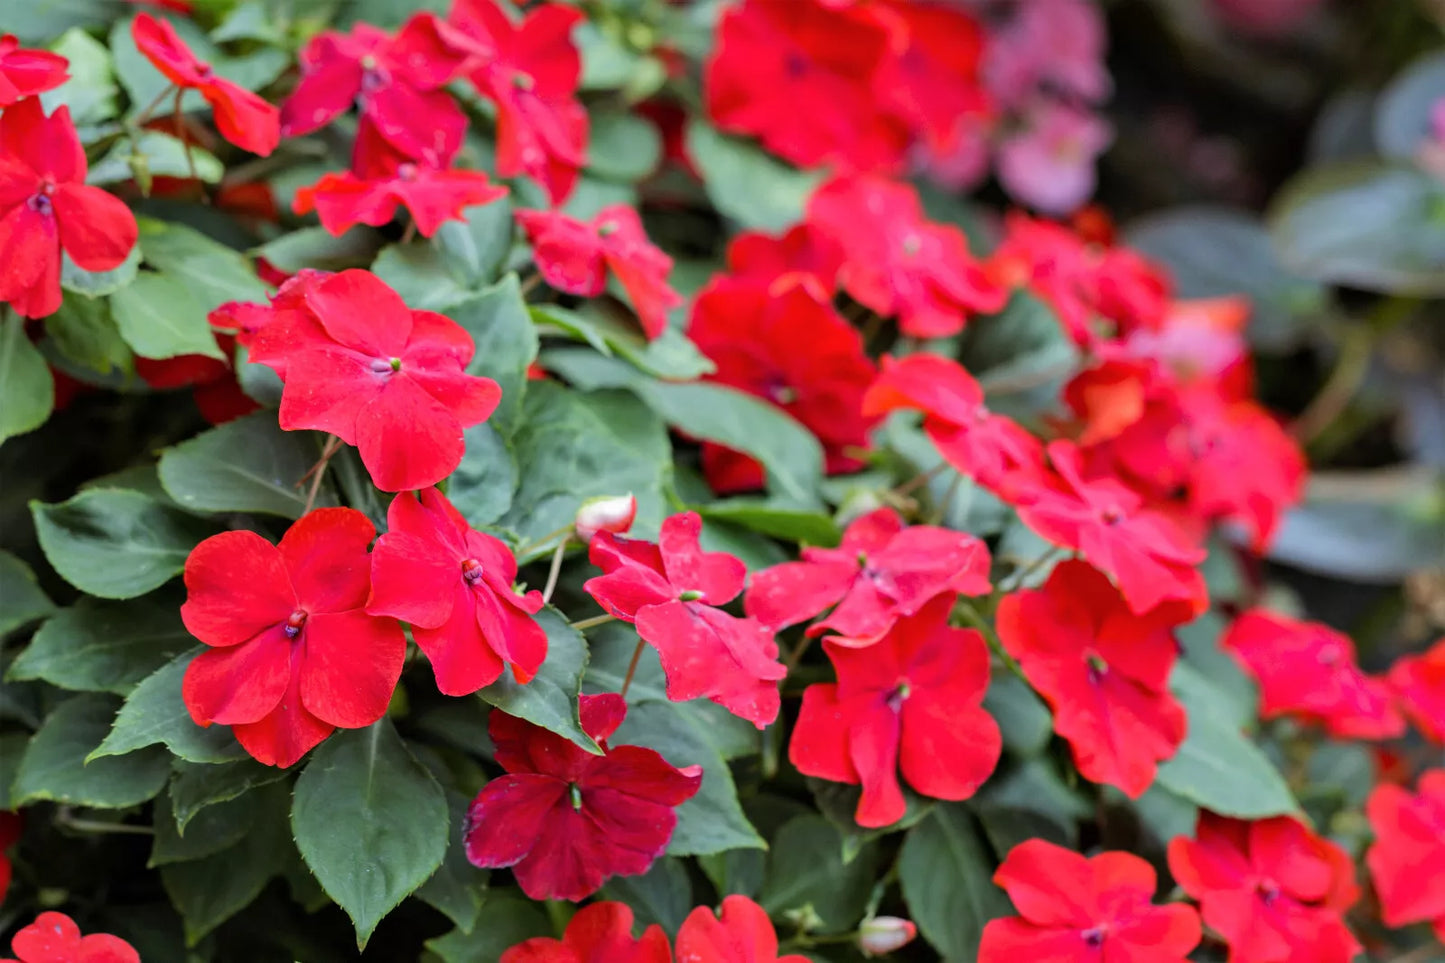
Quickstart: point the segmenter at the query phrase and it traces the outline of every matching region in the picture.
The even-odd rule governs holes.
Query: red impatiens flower
[[[667,311],[683,303],[683,298],[667,284],[667,278],[674,261],[649,241],[636,210],[625,204],[606,206],[588,223],[556,211],[517,210],[516,217],[534,248],[535,261],[542,276],[553,288],[585,297],[597,297],[605,291],[607,270],[612,272],[627,293],[649,340],[660,336],[667,327]]]
[[[1144,507],[1136,492],[1111,477],[1084,478],[1079,450],[1069,441],[1054,441],[1046,447],[1052,470],[1036,485],[1025,484],[1016,497],[1019,517],[1030,529],[1049,542],[1081,553],[1089,562],[1112,577],[1132,611],[1142,614],[1163,603],[1182,603],[1197,613],[1207,605],[1207,590],[1197,566],[1206,554],[1186,541],[1182,532],[1165,516]]]
[[[828,0],[748,0],[725,11],[719,26],[717,49],[705,69],[706,110],[710,119],[725,131],[756,136],[768,150],[803,168],[832,163],[848,169],[893,171],[901,166],[909,139],[908,128],[881,108],[872,81],[901,38],[897,21],[870,5],[833,3]]]
[[[1265,719],[1289,715],[1320,724],[1333,736],[1349,739],[1389,739],[1404,733],[1404,721],[1392,703],[1390,691],[1384,681],[1367,676],[1358,666],[1351,638],[1320,623],[1301,621],[1257,608],[1240,615],[1220,641],[1259,683],[1261,697],[1260,714]]]
[[[667,683],[667,697],[675,702],[705,697],[763,729],[775,719],[781,706],[776,682],[787,673],[777,660],[778,650],[772,631],[754,618],[739,619],[715,607],[731,602],[742,590],[747,569],[738,558],[721,552],[703,552],[699,545],[701,518],[691,511],[664,520],[658,543],[598,532],[590,542],[589,559],[606,574],[586,581],[584,588],[610,614],[636,625],[639,636],[658,650]]]
[[[370,588],[368,547],[376,531],[363,513],[346,507],[313,510],[292,525],[277,546],[251,531],[229,531],[201,541],[186,560],[184,580],[189,595],[180,612],[187,631],[211,648],[195,657],[186,670],[182,695],[192,718],[198,725],[229,724],[243,747],[262,764],[289,767],[337,728],[358,728],[372,724],[385,713],[405,660],[406,639],[397,621],[368,615],[364,609]]]
[[[697,907],[686,918],[677,934],[677,960],[681,963],[809,963],[809,958],[798,954],[778,956],[778,941],[774,927],[766,911],[746,896],[731,895],[722,900],[720,917],[707,907]]]
[[[242,391],[230,361],[202,355],[182,355],[165,359],[135,358],[135,373],[153,389],[164,390],[191,387],[194,401],[203,418],[210,424],[219,425],[259,410],[260,405]],[[233,335],[217,333],[218,346],[227,359],[233,356],[235,343]]]
[[[804,547],[801,561],[783,563],[755,573],[744,599],[746,612],[774,630],[808,620],[836,605],[828,617],[807,629],[814,636],[830,630],[840,636],[832,640],[841,647],[873,644],[903,616],[913,615],[936,596],[951,593],[975,596],[989,593],[990,554],[982,541],[971,534],[927,525],[906,526],[896,511],[884,506],[851,522],[837,549]]]
[[[906,804],[899,782],[899,770],[915,790],[938,799],[968,799],[994,771],[1002,749],[999,726],[980,705],[989,681],[989,655],[982,637],[975,630],[951,628],[947,623],[956,596],[951,593],[934,598],[916,614],[901,618],[881,640],[866,648],[851,648],[828,639],[823,645],[837,672],[838,683],[808,686],[789,748],[789,759],[804,774],[863,787],[855,818],[860,826],[879,827],[893,824],[905,814]]]
[[[532,7],[522,22],[516,24],[494,0],[455,0],[448,23],[468,38],[480,56],[480,64],[469,76],[479,92],[493,101],[497,109],[497,172],[501,177],[530,176],[542,186],[553,204],[561,204],[571,194],[584,161],[588,137],[588,115],[576,96],[581,76],[581,56],[570,36],[573,26],[583,19],[583,12],[551,2]]]
[[[980,69],[984,46],[984,32],[965,9],[942,4],[919,3],[914,0],[882,0],[888,12],[901,21],[906,31],[906,45],[900,53],[884,60],[874,88],[885,109],[896,115],[920,140],[931,157],[948,158],[956,154],[970,122],[975,123],[990,112],[989,96],[980,84]]]
[[[253,153],[267,156],[277,147],[280,137],[280,111],[258,95],[216,74],[210,65],[198,59],[169,22],[142,12],[132,21],[132,35],[138,49],[170,82],[180,88],[197,90],[213,109],[217,129],[227,141]]]
[[[1085,562],[1071,560],[1058,564],[1041,590],[1016,592],[1002,598],[997,609],[997,631],[1007,650],[1020,664],[1024,674],[1054,710],[1054,728],[1070,745],[1080,773],[1094,782],[1116,786],[1133,799],[1143,794],[1153,782],[1158,762],[1173,755],[1186,735],[1186,714],[1166,687],[1179,650],[1170,629],[1189,614],[1163,606],[1141,616],[1132,612],[1110,580]]]
[[[500,388],[493,380],[464,373],[476,347],[464,328],[439,313],[409,310],[398,294],[372,273],[349,269],[310,284],[304,294],[305,311],[287,311],[255,334],[249,360],[271,366],[285,382],[278,421],[284,430],[313,429],[328,432],[355,446],[376,485],[387,492],[433,485],[456,469],[464,452],[463,429],[486,420],[500,401]]]
[[[316,131],[358,102],[362,117],[374,124],[379,134],[402,154],[439,168],[460,149],[466,126],[466,116],[444,88],[464,66],[469,55],[459,47],[444,21],[426,12],[414,14],[394,37],[368,24],[358,23],[348,36],[328,30],[311,39],[299,54],[301,77],[296,88],[281,108],[281,133],[289,138]]]
[[[1200,917],[1192,907],[1179,904],[1156,906],[1151,903],[1157,886],[1156,872],[1145,860],[1125,852],[1104,852],[1092,858],[1039,839],[1030,840],[1013,848],[994,876],[994,883],[1006,890],[1021,916],[992,920],[986,925],[979,950],[978,963],[1017,963],[1021,961],[1072,963],[1182,963],[1201,939]]]
[[[373,122],[362,120],[357,135],[352,170],[324,174],[315,184],[297,190],[293,206],[297,214],[316,212],[325,230],[338,237],[357,224],[384,226],[395,217],[398,206],[406,206],[419,233],[429,238],[447,221],[464,219],[463,208],[492,202],[506,195],[507,188],[493,184],[484,172],[446,168],[451,156],[442,157],[441,166],[415,161],[393,147],[381,136]]]
[[[591,904],[579,910],[568,923],[561,940],[544,937],[529,939],[502,953],[499,963],[672,963],[671,949],[665,932],[656,924],[647,927],[640,939],[633,939],[632,932],[634,913],[625,903],[605,901]]]
[[[33,922],[16,933],[11,942],[11,951],[17,959],[0,959],[0,963],[140,963],[140,955],[128,942],[109,934],[94,934],[82,937],[79,927],[71,918],[62,913],[50,911],[39,914]]]
[[[807,205],[807,221],[842,244],[845,259],[839,274],[839,285],[857,301],[883,316],[898,316],[901,330],[907,335],[930,338],[952,335],[963,329],[966,313],[999,311],[1007,301],[1007,293],[990,279],[981,264],[970,255],[964,235],[957,227],[926,221],[916,190],[910,185],[875,176],[843,177],[829,181],[815,191]]]
[[[786,276],[793,276],[804,282],[815,285],[820,300],[830,300],[836,292],[836,279],[843,262],[843,253],[837,242],[824,232],[805,222],[793,227],[780,237],[775,238],[761,232],[742,232],[733,237],[727,248],[726,261],[729,275],[736,278],[770,283]]]
[[[120,266],[135,245],[139,233],[135,218],[125,203],[99,188],[85,185],[88,164],[66,106],[45,117],[39,98],[29,97],[0,112],[0,299],[25,317],[38,318],[54,313],[61,305],[60,275],[63,251],[84,271],[108,271]]]
[[[1423,653],[1401,657],[1391,666],[1387,680],[1404,712],[1426,737],[1437,744],[1445,744],[1445,639],[1440,639],[1428,650]]]
[[[786,411],[816,435],[824,447],[825,467],[829,473],[854,471],[862,466],[857,453],[869,447],[868,431],[877,420],[861,415],[861,398],[876,373],[859,334],[813,286],[782,278],[770,285],[759,281],[719,277],[698,293],[686,333],[714,363],[717,370],[706,379],[761,397]],[[703,468],[710,485],[719,492],[755,490],[764,484],[764,470],[754,459],[742,453],[710,443],[703,446]]]
[[[1007,417],[993,413],[984,405],[984,391],[970,374],[951,358],[919,353],[898,360],[885,356],[882,361],[882,373],[867,390],[861,406],[866,416],[879,416],[898,409],[916,409],[925,413],[923,429],[948,464],[1002,495],[1005,482],[1019,469],[1035,469],[1043,462],[1043,447],[1036,437]]]
[[[22,48],[16,36],[11,34],[0,35],[0,108],[7,107],[22,99],[56,88],[68,79],[68,61],[63,57],[48,51]]]
[[[544,604],[539,591],[519,595],[513,588],[518,566],[512,553],[500,539],[471,529],[464,517],[435,487],[416,492],[403,492],[394,498],[388,511],[388,532],[379,539],[371,557],[372,594],[366,610],[371,614],[391,616],[411,623],[413,637],[432,664],[441,693],[454,696],[465,696],[495,681],[509,664],[518,682],[529,682],[546,658],[548,643],[544,630],[532,617]]]
[[[1288,815],[1248,823],[1204,812],[1199,817],[1195,839],[1175,838],[1168,847],[1169,869],[1184,891],[1200,903],[1203,922],[1223,937],[1230,947],[1229,963],[1291,963],[1297,959],[1317,963],[1349,963],[1362,949],[1340,917],[1359,897],[1353,860],[1343,848],[1322,838]]]
[[[495,761],[509,773],[486,784],[469,808],[464,836],[468,860],[482,868],[511,867],[522,890],[532,899],[580,900],[596,891],[608,877],[642,874],[666,848],[676,824],[675,808],[698,792],[702,776],[702,767],[673,768],[653,749],[631,746],[607,746],[606,741],[626,717],[626,704],[620,695],[580,696],[580,722],[585,732],[603,747],[603,755],[594,755],[556,734],[494,709],[487,727],[495,747]]]
[[[1375,840],[1365,858],[1381,906],[1383,922],[1393,928],[1419,922],[1430,922],[1438,939],[1445,942],[1445,875],[1438,870],[1445,858],[1445,770],[1429,769],[1420,776],[1417,795],[1396,784],[1377,785],[1366,802],[1366,812]]]

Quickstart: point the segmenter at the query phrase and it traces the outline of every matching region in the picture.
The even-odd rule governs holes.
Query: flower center
[[[1091,684],[1097,684],[1109,673],[1109,666],[1105,659],[1097,653],[1089,653],[1086,657],[1088,679]]]
[[[886,704],[891,711],[896,712],[900,711],[902,704],[908,699],[911,694],[911,687],[908,681],[905,679],[899,681],[892,692],[888,696],[886,700]]]
[[[916,235],[910,234],[903,239],[901,247],[904,254],[910,257],[917,255],[921,249],[921,241]]]
[[[370,369],[374,374],[381,375],[388,375],[400,371],[402,367],[402,360],[396,356],[389,359],[374,359],[370,365]]]
[[[1102,946],[1106,935],[1106,928],[1101,925],[1085,930],[1081,931],[1080,935],[1083,941],[1088,947],[1095,948]]]
[[[704,597],[704,593],[699,590],[683,590],[678,597],[679,601],[688,602],[700,600]]]
[[[570,783],[568,788],[569,790],[570,800],[574,810],[580,811],[582,809],[583,801],[581,789],[579,785],[575,783]]]
[[[403,180],[408,182],[416,180],[418,172],[417,165],[408,162],[398,166],[398,177]]]
[[[1111,526],[1116,525],[1124,519],[1124,511],[1116,505],[1109,505],[1100,511],[1100,518],[1106,524]]]
[[[1267,906],[1273,905],[1279,898],[1281,893],[1279,885],[1271,879],[1266,879],[1259,882],[1257,888],[1261,901]]]
[[[535,79],[529,74],[522,71],[515,71],[512,76],[512,83],[513,87],[519,90],[529,91],[535,89]]]
[[[308,617],[308,613],[304,610],[300,609],[296,609],[288,616],[283,631],[288,639],[294,639],[298,636]]]
[[[793,79],[800,79],[809,72],[809,63],[806,57],[796,51],[791,51],[785,56],[784,67],[787,76]]]
[[[615,233],[619,230],[619,226],[615,221],[608,220],[599,225],[596,230],[599,237],[605,238]]]
[[[214,75],[214,71],[211,65],[202,63],[197,66],[195,72],[198,77],[203,80],[208,80]]]
[[[477,559],[473,558],[467,558],[461,562],[463,579],[469,584],[474,584],[481,579],[484,573],[483,567]]]
[[[391,82],[388,72],[380,66],[374,56],[368,55],[362,58],[360,62],[363,69],[361,80],[361,94],[368,94],[386,86]]]
[[[1341,653],[1339,647],[1333,644],[1329,644],[1322,647],[1317,656],[1317,663],[1323,666],[1332,666],[1340,661]]]

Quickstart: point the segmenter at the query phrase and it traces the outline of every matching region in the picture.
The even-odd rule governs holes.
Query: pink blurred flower
[[[1096,185],[1095,159],[1112,141],[1112,130],[1109,124],[1097,115],[1056,101],[1040,100],[1029,113],[1024,130],[1004,138],[998,150],[998,177],[1003,186],[1017,199],[1048,215],[1068,214],[1089,199]]]

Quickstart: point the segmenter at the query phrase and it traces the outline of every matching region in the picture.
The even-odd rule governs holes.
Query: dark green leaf
[[[72,27],[91,27],[103,25],[116,15],[118,9],[115,0],[45,0],[6,10],[5,31],[17,34],[20,40],[29,45],[44,44]]]
[[[67,254],[62,258],[61,283],[64,290],[80,294],[91,299],[107,296],[132,283],[137,275],[141,261],[140,247],[136,244],[123,262],[109,271],[92,272],[79,268]],[[74,299],[66,299],[67,304]]]
[[[810,912],[820,920],[819,931],[826,933],[841,933],[853,927],[862,917],[877,875],[879,856],[877,843],[866,844],[851,862],[844,863],[844,840],[838,829],[821,816],[807,815],[791,820],[780,829],[772,841],[767,876],[758,901],[771,915],[801,919],[811,919]]]
[[[504,952],[517,944],[535,936],[554,936],[549,921],[537,904],[514,895],[489,894],[483,905],[476,924],[468,934],[459,928],[444,936],[428,940],[425,946],[447,963],[497,963]]]
[[[601,893],[604,898],[623,902],[633,909],[635,924],[639,928],[657,924],[669,933],[674,935],[693,907],[692,888],[685,865],[678,859],[664,855],[654,863],[647,872],[639,876],[615,877],[604,886]]]
[[[240,252],[221,244],[195,229],[179,224],[140,218],[140,243],[146,263],[170,277],[179,279],[200,303],[203,323],[205,314],[222,304],[230,301],[263,302],[267,300],[267,288],[257,275],[251,261]]]
[[[72,122],[79,128],[95,126],[116,117],[119,89],[114,78],[111,55],[107,47],[81,28],[70,28],[51,45],[51,50],[67,59],[69,78],[60,88],[42,94],[42,103],[49,114],[62,105],[69,107]]]
[[[76,696],[57,706],[30,741],[12,787],[11,804],[18,806],[41,800],[104,808],[124,808],[147,801],[161,791],[169,774],[169,754],[162,748],[149,749],[122,759],[108,758],[87,762],[87,758],[109,731],[117,701],[111,696],[94,693]]]
[[[1029,686],[1010,672],[996,672],[984,698],[983,707],[998,721],[1006,749],[1014,753],[1025,756],[1038,754],[1047,746],[1052,731],[1053,719],[1047,707]]]
[[[247,757],[223,764],[200,764],[177,761],[173,763],[174,774],[169,791],[178,832],[185,833],[190,822],[209,807],[235,799],[257,787],[285,779],[289,774],[287,770],[266,766]]]
[[[510,275],[484,291],[448,306],[447,313],[472,335],[477,350],[467,368],[467,374],[489,377],[502,387],[502,400],[488,421],[505,437],[510,437],[517,429],[527,386],[526,370],[538,353],[538,337],[520,293],[515,275]]]
[[[91,489],[53,506],[33,501],[30,505],[39,541],[51,566],[71,584],[87,593],[105,598],[122,599],[138,596],[160,586],[180,572],[191,549],[213,531],[210,525],[131,490]]]
[[[662,149],[661,138],[653,124],[634,113],[618,111],[599,111],[593,113],[588,150],[588,168],[594,175],[611,180],[630,183],[642,180],[656,169],[661,159]]]
[[[409,243],[388,245],[380,252],[372,266],[372,271],[398,293],[412,309],[444,311],[452,304],[467,296],[468,291],[453,274],[436,246],[423,240],[415,240]]]
[[[600,752],[599,746],[582,730],[578,715],[578,697],[588,658],[587,645],[579,632],[568,624],[564,616],[554,608],[546,607],[535,618],[547,633],[549,647],[546,659],[537,675],[526,685],[517,684],[509,669],[494,683],[480,690],[479,696],[497,709],[561,735],[590,752]]]
[[[352,919],[356,929],[358,948],[363,948],[380,920],[435,872],[448,849],[449,819],[446,796],[434,778],[411,755],[387,718],[365,729],[339,731],[317,749],[296,784],[291,824],[301,855],[324,889]]]
[[[223,424],[163,452],[158,467],[160,479],[168,494],[182,507],[197,511],[220,512],[257,512],[298,519],[306,508],[306,487],[301,480],[318,458],[321,450],[312,432],[282,432],[272,411],[263,411]],[[334,504],[334,500],[324,488],[317,505]]]
[[[370,265],[383,243],[382,237],[375,229],[358,224],[337,237],[320,226],[303,228],[280,236],[254,249],[253,254],[263,258],[279,270],[292,275],[305,268],[338,271],[350,268],[363,268]]]
[[[934,801],[915,792],[906,786],[902,787],[905,804],[905,813],[895,824],[877,828],[865,828],[856,823],[856,813],[862,794],[861,787],[809,777],[807,783],[820,812],[843,836],[843,861],[850,864],[859,854],[865,845],[875,839],[905,830],[916,824],[931,811]]]
[[[798,171],[769,156],[756,144],[723,135],[709,124],[695,120],[689,124],[686,134],[688,153],[700,170],[708,196],[719,211],[737,221],[742,227],[777,232],[785,230],[802,220],[807,199],[822,180],[822,173]]]
[[[11,788],[14,782],[30,738],[29,733],[20,731],[0,732],[0,808],[10,810],[19,809],[19,801],[11,798]]]
[[[1130,802],[1142,825],[1152,838],[1153,842],[1162,847],[1178,836],[1193,836],[1200,807],[1173,793],[1156,783],[1137,799]]]
[[[184,278],[167,274],[147,273],[137,276],[132,283],[115,292],[110,299],[112,314],[120,335],[136,354],[146,358],[161,359],[193,354],[224,359],[206,317],[208,310],[193,292]]]
[[[461,932],[470,933],[477,922],[486,894],[488,872],[473,865],[467,857],[465,845],[461,835],[469,804],[468,798],[457,792],[447,792],[449,816],[449,843],[445,857],[435,873],[415,892],[416,897],[449,917]]]
[[[112,756],[125,755],[162,742],[177,756],[187,761],[201,763],[222,763],[240,758],[244,753],[227,726],[217,725],[203,728],[194,722],[182,698],[182,684],[186,669],[199,649],[181,654],[146,678],[136,686],[115,718],[112,730],[88,758],[92,760]]]
[[[449,479],[447,493],[449,500],[474,527],[492,523],[505,514],[511,506],[518,482],[516,465],[509,446],[494,427],[485,423],[468,428],[465,433],[466,450],[461,462]]]
[[[605,356],[617,354],[645,373],[664,380],[689,381],[713,372],[716,366],[676,327],[668,327],[658,338],[648,341],[636,326],[598,312],[583,314],[549,304],[530,306],[533,320],[544,327],[544,333],[558,333],[587,344]]]
[[[0,316],[0,442],[35,429],[46,421],[54,407],[54,385],[53,378],[43,356],[27,338],[24,328],[24,319],[11,311]]]
[[[744,496],[699,506],[695,509],[706,519],[729,522],[773,537],[815,546],[831,547],[836,546],[841,536],[837,526],[828,514],[821,512],[809,512],[785,505],[777,505],[766,499]]]
[[[0,638],[12,631],[44,617],[54,611],[54,606],[39,586],[32,570],[21,560],[8,552],[0,550]],[[33,640],[31,645],[21,653],[22,660],[36,644]],[[13,663],[8,674],[13,675],[15,671]]]
[[[1069,847],[1077,846],[1079,821],[1093,815],[1093,806],[1065,783],[1052,763],[1043,758],[1033,758],[1021,765],[997,773],[971,801],[970,805],[997,853],[1006,853],[1019,843],[1031,838],[1041,838]]]
[[[123,339],[112,317],[108,300],[70,297],[66,298],[57,312],[45,319],[45,331],[50,343],[66,359],[81,367],[101,375],[128,374],[133,370],[133,354]]]
[[[464,290],[480,290],[496,280],[511,248],[513,232],[513,214],[510,199],[503,198],[488,204],[466,208],[463,212],[464,220],[445,222],[431,241],[451,275]]]
[[[6,677],[21,680],[41,679],[59,687],[80,691],[104,691],[126,696],[140,681],[195,644],[193,638],[185,631],[174,600],[145,598],[119,602],[82,597],[71,607],[59,611],[37,630],[30,643],[10,667]]]
[[[995,868],[974,820],[962,803],[941,803],[928,818],[908,832],[899,859],[900,882],[910,913],[926,940],[948,961],[968,961],[976,956],[983,928],[992,919],[1012,914],[1009,900],[990,882]]]
[[[1069,337],[1053,308],[1029,292],[1017,292],[999,314],[973,320],[966,328],[961,358],[969,371],[977,373],[991,408],[1015,417],[1032,418],[1054,404],[1064,383],[1078,368],[1080,351]]]
[[[163,794],[156,800],[153,817],[154,835],[148,867],[203,858],[240,842],[254,825],[259,814],[255,796],[247,795],[205,809],[181,831],[176,820],[169,794]]]

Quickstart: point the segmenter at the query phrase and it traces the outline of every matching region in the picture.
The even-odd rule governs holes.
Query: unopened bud
[[[893,952],[916,938],[917,929],[914,923],[905,919],[889,916],[878,916],[864,921],[859,928],[859,947],[865,956],[878,956]]]
[[[586,500],[576,514],[574,525],[577,538],[587,544],[600,530],[616,534],[624,533],[630,529],[637,511],[637,501],[631,493],[625,496],[602,496]]]

